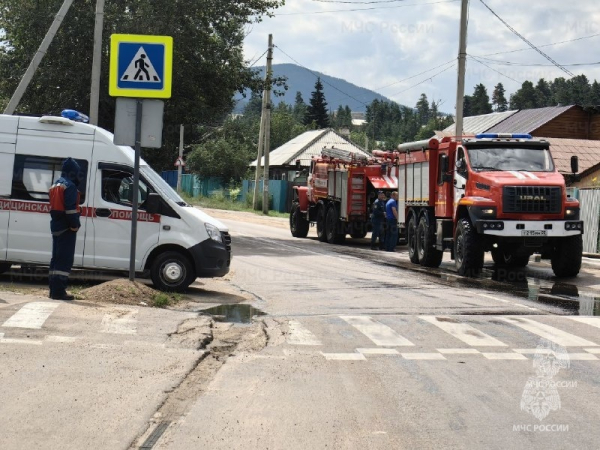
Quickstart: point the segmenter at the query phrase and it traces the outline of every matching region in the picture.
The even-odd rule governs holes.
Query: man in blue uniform
[[[387,226],[386,241],[385,250],[389,252],[393,252],[397,243],[398,239],[398,191],[393,191],[391,197],[386,204],[386,218]]]
[[[74,296],[67,294],[68,279],[73,264],[77,232],[80,227],[80,194],[78,190],[81,169],[75,159],[69,158],[63,162],[61,176],[51,187],[49,193],[51,211],[52,257],[50,264],[49,277],[50,298],[60,300],[73,300]]]
[[[373,203],[371,220],[372,224],[371,247],[372,250],[382,250],[384,247],[384,233],[383,231],[385,219],[385,215],[386,197],[383,191],[378,191],[378,198]],[[379,240],[378,247],[376,244],[378,239]]]

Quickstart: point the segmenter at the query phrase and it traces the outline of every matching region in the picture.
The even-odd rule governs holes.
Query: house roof
[[[348,141],[348,140],[331,129],[318,130],[308,131],[294,138],[270,152],[269,159],[270,166],[277,166],[296,165],[296,160],[300,160],[301,166],[309,166],[313,156],[319,156],[323,148],[334,146],[337,148],[369,156],[362,148]],[[249,165],[256,166],[256,159]],[[260,163],[264,164],[264,156]]]
[[[475,134],[482,133],[517,113],[517,110],[513,110],[509,111],[492,113],[483,115],[463,117],[463,126],[464,134]],[[455,125],[454,123],[442,131],[442,136],[456,136]]]
[[[558,116],[576,106],[570,105],[568,106],[560,106],[521,110],[494,126],[491,127],[485,131],[492,133],[531,133]]]
[[[579,162],[579,173],[582,174],[600,163],[600,141],[594,140],[567,139],[559,138],[539,138],[547,140],[550,144],[550,149],[555,163],[559,172],[566,173],[571,173],[571,169],[570,160],[572,155],[577,155]]]

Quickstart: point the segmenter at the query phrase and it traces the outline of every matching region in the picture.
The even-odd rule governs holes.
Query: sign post
[[[136,99],[135,141],[134,150],[134,171],[131,224],[131,239],[129,276],[130,282],[135,280],[138,207],[139,195],[139,172],[142,134],[143,98],[162,99],[171,97],[172,67],[173,41],[172,37],[160,36],[113,34],[111,38],[110,72],[109,83],[109,95],[117,97],[132,97]]]

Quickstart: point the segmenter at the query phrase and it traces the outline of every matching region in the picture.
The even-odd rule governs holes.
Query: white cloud
[[[457,57],[460,11],[460,1],[430,4],[433,0],[408,0],[396,3],[383,3],[376,9],[316,14],[310,12],[369,8],[377,5],[326,3],[307,0],[288,0],[285,6],[276,11],[276,16],[254,26],[245,41],[245,55],[248,60],[256,59],[266,49],[268,33],[274,34],[274,43],[304,66],[373,90],[405,105],[414,105],[423,91],[429,98],[443,101],[442,109],[450,113],[454,110],[456,91],[456,67],[432,78],[444,67],[386,88],[378,88],[412,76]],[[516,0],[484,0],[495,12],[536,46],[600,33],[600,13],[594,0],[582,0],[567,2],[563,0],[546,0],[539,2]],[[496,83],[502,82],[509,93],[516,91],[527,78],[535,83],[541,77],[548,79],[566,75],[533,50],[519,52],[498,54],[487,58],[541,66],[507,66],[488,61],[488,66],[519,82],[513,81],[470,59],[467,64],[466,93],[470,95],[476,83],[484,83],[490,93]],[[470,0],[468,54],[484,55],[521,49],[528,46],[512,33],[477,0]],[[598,60],[593,50],[600,44],[600,36],[589,39],[541,48],[560,64],[586,63]],[[586,74],[590,80],[600,79],[600,66],[567,67],[575,74]],[[274,63],[294,62],[276,50]]]

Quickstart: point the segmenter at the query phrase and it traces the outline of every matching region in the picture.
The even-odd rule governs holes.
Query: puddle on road
[[[252,317],[266,315],[266,313],[247,304],[230,304],[226,305],[222,305],[199,311],[203,314],[212,315],[214,320],[218,322],[241,323],[245,324],[252,322]]]

